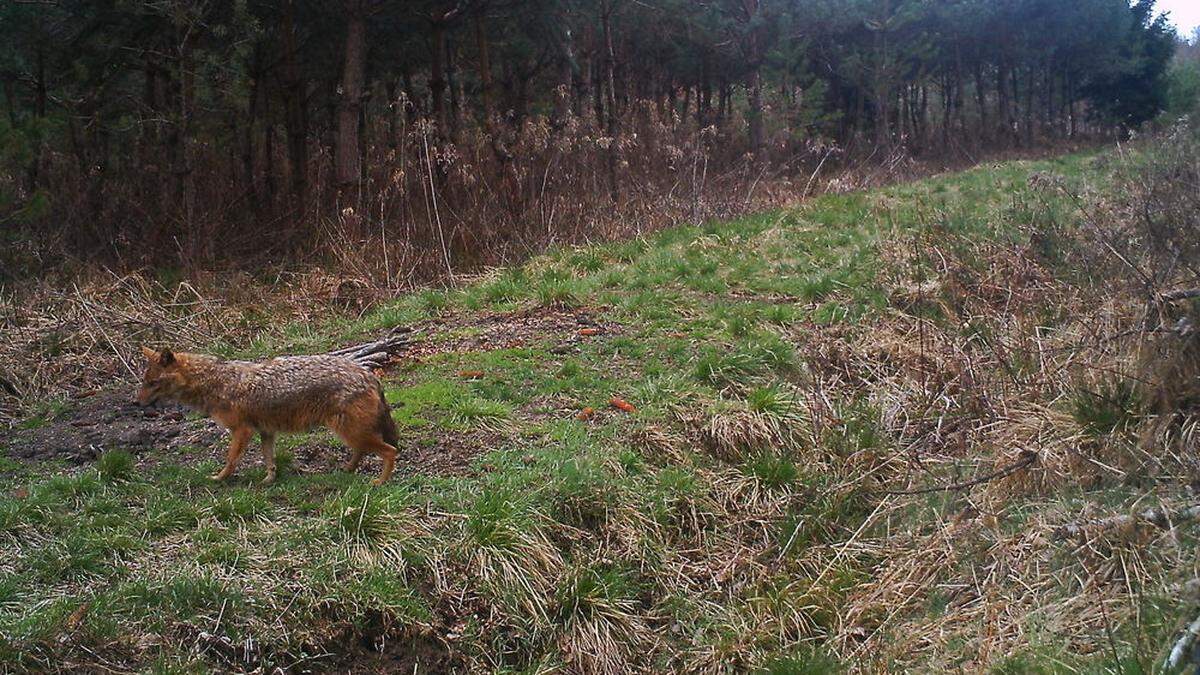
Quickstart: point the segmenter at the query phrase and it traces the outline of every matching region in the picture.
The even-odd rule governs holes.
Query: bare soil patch
[[[406,444],[402,438],[396,462],[396,477],[417,474],[435,476],[459,476],[470,474],[472,460],[500,443],[503,439],[499,434],[475,432],[447,434],[437,437],[432,444]],[[331,440],[327,442],[306,443],[293,449],[293,472],[306,473],[322,473],[340,471],[349,457],[349,450],[337,441]],[[372,477],[378,474],[380,467],[378,460],[373,457],[366,457],[358,470],[359,474]]]
[[[213,445],[223,436],[223,432],[214,421],[190,416],[184,407],[172,403],[143,408],[134,401],[132,391],[122,387],[102,391],[90,396],[70,401],[63,410],[36,427],[12,431],[4,444],[10,457],[30,461],[61,460],[78,464],[92,461],[108,450],[123,449],[139,457],[150,452],[191,454],[186,449]]]
[[[515,311],[484,314],[480,316],[465,316],[457,314],[433,320],[418,327],[416,332],[431,337],[413,345],[405,354],[404,359],[418,359],[445,353],[475,352],[517,348],[532,344],[554,342],[553,350],[565,349],[581,341],[580,330],[593,329],[600,335],[619,331],[619,325],[604,321],[598,308],[585,307],[570,309],[539,306]],[[445,335],[446,339],[431,339],[439,333]]]

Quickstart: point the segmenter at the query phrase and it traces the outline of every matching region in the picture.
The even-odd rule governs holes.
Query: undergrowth
[[[415,653],[422,670],[521,672],[810,672],[968,669],[1000,672],[1150,670],[1191,607],[1177,593],[1197,563],[1194,528],[1092,531],[1080,542],[1056,534],[1062,525],[1130,511],[1147,500],[1169,506],[1182,501],[1183,447],[1195,426],[1188,412],[1151,407],[1120,340],[1094,340],[1094,325],[1115,336],[1139,319],[1139,309],[1116,297],[1096,303],[1095,285],[1078,275],[1056,241],[1074,238],[1083,220],[1071,195],[1112,190],[1108,157],[1076,156],[1041,162],[1011,162],[877,191],[824,196],[792,209],[668,230],[642,239],[555,251],[461,287],[402,296],[351,321],[264,327],[259,341],[221,349],[237,356],[321,349],[403,323],[417,323],[430,345],[453,345],[402,363],[385,381],[405,447],[435,447],[446,438],[479,445],[468,471],[446,476],[411,467],[378,489],[344,473],[283,471],[276,485],[260,488],[252,461],[229,487],[204,480],[215,464],[144,463],[112,448],[93,466],[43,477],[15,471],[0,481],[0,662],[18,670],[263,669],[337,668],[374,654]],[[579,312],[600,323],[588,333],[568,321]],[[485,333],[489,321],[515,326],[513,334]],[[538,316],[552,318],[534,332],[516,330]],[[1026,450],[1038,459],[1005,471]]]

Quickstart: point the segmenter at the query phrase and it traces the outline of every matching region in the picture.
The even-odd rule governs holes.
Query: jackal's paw
[[[209,480],[216,482],[223,482],[228,476],[223,474],[219,472],[209,476]]]
[[[384,480],[380,478],[378,478],[370,482],[372,485],[377,487],[382,485],[384,484]]]
[[[261,485],[266,486],[272,485],[276,480],[276,476],[274,473],[270,473],[265,476],[265,478],[261,481]]]

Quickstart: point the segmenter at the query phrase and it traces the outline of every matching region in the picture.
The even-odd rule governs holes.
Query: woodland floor
[[[253,448],[229,485],[209,483],[225,439],[212,423],[176,407],[137,408],[128,389],[114,389],[45,404],[0,443],[0,670],[475,672],[800,672],[922,670],[1077,672],[1153,670],[1196,603],[1196,527],[1061,536],[1062,525],[1192,500],[1178,461],[1146,452],[1135,431],[1143,419],[1121,402],[1119,334],[1135,312],[1098,302],[1052,244],[1079,226],[1071,195],[1105,191],[1106,157],[1085,155],[991,165],[885,189],[819,197],[793,209],[665,231],[646,239],[552,252],[454,289],[409,294],[352,318],[293,322],[245,344],[169,345],[242,357],[323,351],[403,325],[414,325],[419,340],[383,374],[404,454],[391,484],[371,490],[372,459],[354,476],[336,469],[347,453],[325,432],[280,439],[281,480],[267,488]],[[943,489],[998,471],[1001,475],[963,488]]]

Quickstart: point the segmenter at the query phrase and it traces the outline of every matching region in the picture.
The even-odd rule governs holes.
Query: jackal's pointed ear
[[[175,355],[168,349],[164,349],[159,354],[159,364],[165,367],[175,363]]]
[[[143,355],[148,361],[153,362],[157,362],[159,356],[158,353],[146,346],[142,346],[141,351]]]

